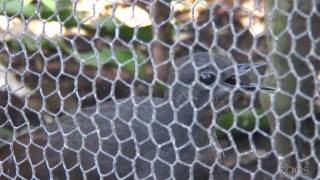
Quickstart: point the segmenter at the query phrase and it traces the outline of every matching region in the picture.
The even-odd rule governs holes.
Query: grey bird
[[[227,101],[231,91],[254,91],[258,85],[251,83],[248,79],[240,77],[254,66],[258,67],[262,64],[237,64],[226,54],[222,52],[216,52],[212,54],[201,52],[177,59],[174,63],[167,82],[169,89],[165,94],[165,98],[146,97],[140,96],[110,101],[93,107],[85,108],[73,116],[65,116],[52,123],[44,124],[31,132],[14,138],[12,143],[1,147],[0,162],[3,166],[0,170],[2,177],[12,177],[66,179],[64,178],[77,179],[82,178],[95,179],[99,178],[112,179],[166,179],[170,178],[181,179],[209,179],[213,173],[213,167],[217,162],[219,154],[219,149],[213,137],[214,122],[207,112],[212,112],[220,102]],[[259,89],[271,90],[272,88],[259,86]]]

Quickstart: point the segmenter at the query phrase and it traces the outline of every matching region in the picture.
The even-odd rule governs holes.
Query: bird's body
[[[194,171],[193,164],[197,164],[198,170],[195,172],[198,177],[208,177],[210,169],[216,158],[214,146],[210,145],[208,142],[197,149],[194,140],[198,136],[204,136],[200,138],[209,138],[207,132],[201,129],[201,125],[192,122],[192,116],[186,117],[180,122],[176,122],[174,116],[170,103],[160,98],[152,98],[152,103],[148,97],[136,97],[117,101],[117,105],[111,102],[104,104],[100,107],[94,107],[86,108],[73,118],[66,116],[60,119],[58,123],[50,123],[28,135],[23,136],[13,143],[13,154],[17,155],[13,161],[9,155],[3,167],[6,171],[3,172],[14,177],[17,166],[21,170],[20,173],[23,177],[32,177],[33,172],[36,177],[50,177],[50,171],[54,172],[52,178],[65,179],[69,173],[69,178],[74,179],[85,177],[91,178],[122,179],[126,178],[135,179],[151,178],[162,179],[173,177],[180,179],[190,178],[189,171]],[[191,135],[193,130],[202,131],[200,134]],[[198,153],[207,154],[209,156],[202,156]],[[155,112],[154,114],[144,112]],[[195,159],[200,156],[202,159]],[[31,167],[35,167],[33,171]]]
[[[73,116],[65,116],[52,123],[44,124],[31,133],[15,138],[12,144],[1,148],[1,159],[3,176],[32,178],[32,177],[60,179],[68,178],[75,179],[87,177],[89,179],[101,178],[112,179],[166,179],[170,178],[183,179],[193,178],[200,179],[206,179],[212,176],[215,163],[218,159],[218,153],[212,133],[214,122],[207,116],[206,111],[212,111],[216,102],[228,98],[229,93],[236,85],[236,81],[234,81],[235,67],[229,57],[222,54],[215,54],[211,56],[207,53],[199,53],[179,59],[171,72],[168,82],[169,90],[164,98],[146,97],[132,97],[112,101],[84,109]]]

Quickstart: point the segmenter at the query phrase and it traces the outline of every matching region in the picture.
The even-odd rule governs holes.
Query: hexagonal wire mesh
[[[154,0],[115,1],[57,0],[15,0],[1,2],[0,97],[0,179],[22,178],[57,179],[204,179],[319,179],[319,99],[319,48],[320,24],[319,1],[289,0],[234,0],[212,0],[208,1],[194,0],[176,1]]]

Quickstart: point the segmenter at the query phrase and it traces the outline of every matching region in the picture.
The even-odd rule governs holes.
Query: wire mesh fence
[[[131,0],[125,1],[103,0],[88,1],[84,0],[1,0],[0,27],[0,179],[240,179],[319,179],[319,122],[320,14],[319,0],[237,0]]]

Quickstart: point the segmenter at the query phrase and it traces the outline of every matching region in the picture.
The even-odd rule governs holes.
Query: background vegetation
[[[14,0],[10,1],[1,1],[0,31],[1,29],[0,73],[2,80],[0,85],[1,101],[0,113],[1,117],[1,135],[10,137],[11,132],[19,132],[39,125],[40,119],[46,122],[52,121],[58,116],[74,113],[82,108],[106,101],[115,97],[120,98],[134,94],[139,95],[146,95],[150,92],[155,96],[163,96],[163,92],[166,88],[165,80],[172,59],[188,54],[190,49],[194,51],[207,51],[213,47],[217,46],[230,52],[238,62],[265,62],[266,46],[264,33],[263,2],[256,4],[252,1],[245,0],[236,5],[231,1],[225,0],[218,3],[214,0],[194,2],[193,0],[160,2],[155,6],[139,1],[90,1],[80,0],[73,4],[70,0],[44,0],[40,1],[28,0]],[[268,133],[269,129],[266,117],[269,112],[261,110],[256,95],[237,98],[233,100],[237,112],[222,113],[217,120],[218,127],[217,136],[226,138],[230,131],[237,137],[247,137],[253,135],[267,138],[258,129]],[[251,101],[255,102],[255,107],[250,107]],[[158,76],[153,75],[156,70]]]

